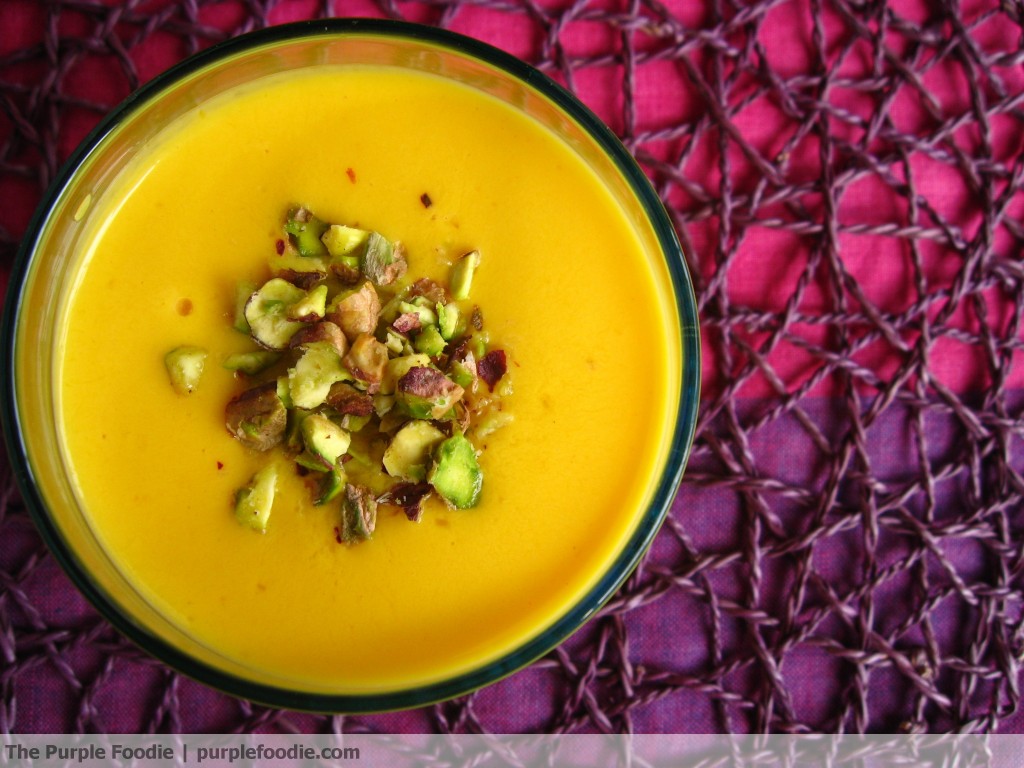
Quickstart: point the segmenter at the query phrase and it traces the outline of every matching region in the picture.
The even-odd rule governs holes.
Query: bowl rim
[[[336,18],[288,23],[251,32],[217,43],[171,66],[132,93],[99,122],[63,164],[32,215],[12,267],[0,325],[0,365],[10,373],[0,377],[0,419],[12,472],[27,508],[49,550],[75,586],[108,622],[145,652],[187,676],[231,695],[276,707],[315,712],[371,713],[413,708],[467,694],[505,678],[557,647],[598,612],[632,573],[651,544],[672,505],[688,459],[696,427],[700,390],[701,350],[694,288],[684,253],[666,209],[639,165],[611,130],[572,93],[526,62],[489,44],[446,29],[397,20],[368,18]],[[677,417],[664,467],[647,510],[609,570],[575,605],[552,624],[496,660],[446,679],[409,688],[367,693],[328,693],[303,691],[250,680],[189,656],[137,623],[93,580],[52,520],[34,478],[22,433],[14,378],[16,332],[28,271],[49,213],[74,178],[77,169],[121,122],[182,79],[226,58],[249,51],[308,38],[342,38],[355,36],[405,39],[443,48],[494,67],[539,92],[578,124],[611,159],[642,206],[664,254],[680,324],[683,363]]]

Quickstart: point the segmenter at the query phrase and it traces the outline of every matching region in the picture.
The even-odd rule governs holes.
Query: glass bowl
[[[237,38],[205,50],[159,76],[128,98],[91,133],[60,171],[31,222],[15,264],[5,305],[0,343],[6,375],[0,385],[5,440],[20,490],[44,539],[77,588],[120,631],[147,652],[193,678],[237,696],[284,708],[353,713],[409,708],[463,694],[499,680],[553,649],[579,628],[615,593],[645,553],[671,506],[689,454],[698,408],[700,373],[698,321],[690,276],[669,218],[645,176],[611,131],[571,94],[520,60],[472,39],[438,29],[397,22],[360,19],[339,19],[280,26]],[[208,637],[200,637],[138,588],[96,531],[86,509],[63,435],[59,401],[60,367],[65,348],[65,298],[74,290],[83,267],[82,234],[106,187],[172,123],[228,91],[269,77],[322,66],[396,68],[454,81],[501,102],[539,124],[584,162],[631,225],[653,276],[667,343],[669,408],[661,428],[651,436],[655,458],[640,507],[599,573],[584,574],[585,589],[543,621],[499,642],[486,655],[445,672],[382,684],[353,686],[280,673],[223,652]]]

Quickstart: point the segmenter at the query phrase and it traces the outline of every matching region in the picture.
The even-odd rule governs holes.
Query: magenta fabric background
[[[699,293],[704,361],[701,419],[690,468],[668,522],[641,568],[600,616],[554,653],[499,684],[457,701],[413,711],[361,717],[330,717],[277,711],[241,702],[178,675],[127,644],[88,606],[46,552],[0,461],[0,731],[596,731],[1017,731],[1024,587],[1022,295],[1024,227],[1024,5],[1011,2],[772,0],[766,2],[618,0],[324,1],[126,2],[5,0],[0,6],[0,284],[6,285],[19,241],[47,182],[91,126],[132,90],[192,51],[257,27],[319,16],[385,16],[443,26],[517,54],[574,91],[623,139],[655,184],[680,234]]]

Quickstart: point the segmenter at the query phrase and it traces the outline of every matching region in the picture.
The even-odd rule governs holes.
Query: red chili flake
[[[430,208],[432,204],[432,201],[428,193],[423,193],[420,197],[420,201],[425,208]]]
[[[176,309],[179,315],[183,316],[187,316],[192,313],[194,306],[192,301],[187,298],[182,298],[177,302]]]
[[[354,170],[350,167],[346,169],[346,174],[350,181],[353,185],[356,181],[356,175]]]
[[[488,352],[482,359],[477,362],[477,370],[479,377],[487,383],[491,392],[494,388],[497,383],[507,371],[507,364],[504,350],[499,349]]]
[[[275,245],[276,253],[279,255],[283,255],[285,248],[285,243],[283,239],[277,239]]]
[[[218,470],[219,470],[223,469],[224,465],[221,461],[218,461],[216,462],[217,466]]]
[[[342,545],[343,541],[340,528],[338,526],[334,526],[334,531],[336,542]]]

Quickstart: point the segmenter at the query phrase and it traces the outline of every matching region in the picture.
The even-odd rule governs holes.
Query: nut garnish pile
[[[467,252],[453,262],[447,287],[425,277],[409,282],[405,248],[376,232],[323,221],[303,207],[290,212],[271,264],[272,277],[261,285],[240,284],[234,326],[257,342],[252,349],[228,356],[223,365],[251,385],[226,404],[226,428],[238,440],[258,453],[281,449],[306,479],[316,505],[339,504],[341,512],[335,531],[338,541],[352,543],[371,537],[380,503],[401,507],[410,520],[420,521],[426,500],[435,494],[452,509],[469,509],[479,502],[483,481],[476,443],[511,420],[501,401],[511,390],[504,350],[491,348],[480,308],[468,302],[474,274],[481,262],[478,251]],[[239,522],[261,532],[266,531],[277,487],[278,465],[270,460],[236,496],[235,513]],[[172,385],[184,395],[194,390],[204,369],[206,351],[192,346],[173,349],[165,359]]]

